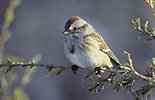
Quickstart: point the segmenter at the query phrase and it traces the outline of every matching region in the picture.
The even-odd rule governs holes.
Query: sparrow
[[[102,69],[111,68],[113,67],[113,64],[120,65],[120,63],[118,59],[117,59],[115,55],[108,46],[100,34],[96,31],[94,27],[90,25],[90,24],[80,17],[78,16],[74,16],[68,20],[65,25],[65,30],[63,33],[65,38],[64,43],[64,49],[66,56],[73,65],[74,67],[77,66],[83,68],[98,68],[98,67]]]

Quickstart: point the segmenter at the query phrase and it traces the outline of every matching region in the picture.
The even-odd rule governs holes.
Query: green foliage
[[[147,6],[151,7],[153,10],[155,5],[155,0],[145,0],[145,2],[149,5]]]
[[[86,80],[90,80],[92,84],[91,85],[88,89],[88,92],[91,93],[98,93],[104,90],[104,87],[107,85],[113,86],[113,89],[117,91],[118,92],[122,89],[127,92],[132,94],[136,100],[139,100],[141,96],[142,97],[146,99],[149,99],[153,88],[155,87],[155,76],[154,78],[155,72],[155,60],[153,57],[151,64],[149,65],[151,66],[146,69],[146,74],[142,75],[135,71],[130,55],[126,52],[124,53],[127,55],[128,59],[125,64],[122,64],[123,67],[116,69],[100,71],[104,73],[101,73],[99,75],[97,74],[96,76],[92,75],[96,72],[90,74],[90,72],[88,72],[85,78]],[[106,78],[104,74],[105,72],[109,73],[108,74]],[[97,78],[94,78],[95,77]],[[141,84],[138,84],[139,83]]]
[[[6,77],[1,78],[1,85],[3,89],[2,93],[3,92],[7,92],[6,93],[1,95],[2,97],[0,98],[10,98],[7,100],[29,100],[28,96],[25,91],[24,88],[31,80],[32,77],[31,77],[34,72],[36,71],[36,67],[28,66],[27,65],[26,69],[23,74],[19,83],[19,85],[14,88],[12,93],[10,94],[7,93],[8,90],[11,91],[9,90],[11,85],[17,77],[17,75],[12,69],[15,64],[23,64],[28,62],[24,62],[23,60],[16,59],[12,59],[8,58],[7,61],[8,63],[7,64],[12,66],[10,67],[9,65],[7,71],[5,71],[9,73],[7,73]],[[32,60],[27,63],[32,64],[34,64],[35,62],[35,64],[40,61],[41,57],[40,55],[36,55]],[[1,75],[2,73],[2,72],[0,73]],[[4,73],[3,73],[4,75],[6,74]],[[8,72],[10,72],[11,70],[11,73]],[[14,56],[13,58],[15,58]]]
[[[9,28],[14,19],[14,12],[15,8],[19,6],[21,2],[21,0],[10,0],[10,3],[7,9],[6,10],[6,11],[3,24],[1,33],[0,38],[0,63],[2,63],[3,57],[3,49],[4,45],[9,38],[11,37],[11,33],[9,32]]]
[[[24,92],[24,87],[30,82],[32,74],[35,72],[36,68],[31,69],[27,68],[22,76],[20,83],[19,81],[19,86],[17,86],[11,90],[10,89],[11,86],[17,78],[17,76],[16,72],[12,71],[11,73],[7,73],[7,74],[3,71],[8,70],[5,72],[11,71],[11,70],[13,66],[11,66],[7,68],[9,69],[3,68],[1,68],[0,71],[0,99],[3,100],[29,100],[29,98],[25,91]],[[2,29],[0,37],[0,63],[5,63],[10,65],[11,64],[20,64],[24,63],[24,60],[21,60],[20,58],[13,56],[9,56],[9,57],[6,61],[5,59],[5,55],[3,53],[3,48],[8,39],[11,37],[11,33],[9,32],[9,28],[14,19],[14,12],[15,8],[16,8],[20,5],[21,1],[22,0],[10,0],[10,3],[6,11],[5,15]],[[28,63],[37,63],[40,59],[40,57],[39,56],[35,56],[33,60],[30,62]],[[14,92],[11,92],[12,91]]]
[[[31,66],[28,66],[24,72],[21,79],[19,83],[19,86],[18,86],[13,89],[13,93],[11,97],[14,99],[12,100],[30,100],[27,94],[24,89],[25,86],[28,85],[29,82],[31,81],[32,75],[36,70],[36,67],[31,68]],[[30,62],[31,63],[36,63],[40,61],[40,55],[36,55]],[[13,62],[11,59],[11,62],[15,64],[19,62]],[[24,63],[23,61],[22,63]]]
[[[103,78],[101,74],[100,76],[97,80],[93,80],[92,84],[88,89],[89,92],[92,93],[98,93],[105,89],[104,88],[105,84],[109,84],[112,85],[114,90],[120,91],[120,89],[122,89],[130,93],[134,96],[136,100],[139,100],[141,96],[142,97],[145,99],[150,99],[151,92],[152,90],[155,86],[155,58],[152,58],[152,60],[150,66],[146,68],[146,73],[143,75],[138,73],[134,68],[130,55],[126,51],[125,54],[127,54],[128,58],[128,61],[124,64],[121,65],[124,67],[122,67],[116,71],[108,71],[110,73],[116,73],[114,74],[108,74],[110,75],[106,78]],[[133,26],[140,34],[140,38],[143,37],[147,39],[145,40],[150,40],[155,39],[155,30],[154,28],[150,28],[150,26],[148,26],[148,21],[147,21],[143,24],[141,24],[141,22],[140,18],[138,18],[134,20],[131,20],[131,22]],[[153,9],[154,9],[154,6],[155,1],[153,0],[145,0],[149,6]],[[91,77],[93,77],[90,75],[88,73],[86,78]],[[136,84],[140,82],[142,83],[140,84]],[[154,10],[153,11],[152,15],[153,13],[154,15]],[[107,70],[103,70],[106,71],[107,71]]]
[[[131,22],[134,27],[140,34],[139,38],[143,37],[147,39],[145,40],[150,40],[155,39],[155,29],[154,28],[150,28],[148,25],[148,21],[145,22],[145,24],[141,24],[141,22],[140,18],[138,18],[134,20],[131,20]]]
[[[24,90],[18,87],[14,89],[13,94],[13,100],[30,100],[28,96]]]
[[[139,38],[143,37],[147,39],[145,40],[151,40],[155,39],[155,30],[154,26],[153,28],[148,25],[150,23],[147,21],[143,24],[141,24],[141,19],[139,18],[135,18],[137,19],[131,20],[131,22],[134,28],[138,31],[140,35]],[[152,11],[152,15],[151,15],[154,19],[155,22],[155,9],[154,8],[155,4],[155,0],[145,0],[145,1],[149,7],[150,7]]]

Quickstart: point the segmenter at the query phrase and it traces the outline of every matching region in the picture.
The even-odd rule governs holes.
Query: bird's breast
[[[89,64],[87,61],[86,56],[87,58],[86,52],[85,54],[84,46],[81,42],[80,40],[72,40],[71,42],[71,38],[69,41],[65,41],[64,48],[65,46],[65,53],[67,57],[71,62],[71,63],[84,68],[87,66],[84,64]]]

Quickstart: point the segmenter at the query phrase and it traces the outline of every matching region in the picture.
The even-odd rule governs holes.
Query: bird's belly
[[[88,55],[81,53],[79,53],[75,52],[74,54],[70,54],[67,56],[68,58],[71,62],[71,63],[83,68],[91,67],[95,67],[95,63],[93,63]]]
[[[74,65],[76,65],[83,68],[92,67],[94,67],[94,65],[89,56],[90,55],[88,55],[84,52],[84,48],[82,44],[78,41],[71,41],[73,42],[69,42],[65,43],[65,47],[64,45],[65,49],[65,53],[70,62]]]
[[[104,53],[95,47],[89,47],[85,45],[84,46],[81,42],[77,41],[73,41],[75,42],[70,42],[65,44],[65,53],[67,57],[70,61],[73,64],[83,68],[94,67],[103,67],[105,66],[112,67],[112,63],[111,63],[110,59],[107,54]]]
[[[75,50],[75,52],[73,54],[69,53],[67,57],[71,62],[71,63],[83,68],[94,67],[100,67],[107,66],[112,67],[112,65],[110,61],[109,57],[101,52],[93,53],[95,52],[89,52],[91,53],[87,52],[87,53],[81,50]]]

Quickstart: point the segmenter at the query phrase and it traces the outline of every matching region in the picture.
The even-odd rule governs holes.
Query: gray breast
[[[83,50],[84,45],[82,41],[83,40],[81,40],[78,38],[74,36],[67,36],[65,40],[66,49],[68,49],[69,53],[73,54],[78,51],[80,50],[80,52],[82,48]]]

